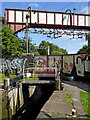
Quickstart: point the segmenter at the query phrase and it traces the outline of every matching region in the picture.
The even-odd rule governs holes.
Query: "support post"
[[[9,90],[10,88],[10,79],[9,78],[5,78],[4,81],[4,89],[7,90],[5,89]]]
[[[60,79],[58,78],[56,78],[56,90],[59,90],[60,92]]]
[[[28,21],[29,15],[26,15],[26,34],[27,46],[27,53],[29,53],[29,49],[28,42]]]

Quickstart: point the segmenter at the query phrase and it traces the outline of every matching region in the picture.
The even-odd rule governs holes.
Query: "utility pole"
[[[29,15],[26,15],[26,34],[27,46],[27,53],[29,53],[29,49],[28,42],[28,21]]]
[[[28,36],[28,24],[29,26],[28,21],[29,23],[28,19],[30,18],[30,25],[31,23],[31,7],[29,5],[28,10],[28,14],[26,16],[26,34],[27,46],[27,53],[31,52],[30,51],[30,42]],[[29,9],[30,9],[30,10],[29,11]]]

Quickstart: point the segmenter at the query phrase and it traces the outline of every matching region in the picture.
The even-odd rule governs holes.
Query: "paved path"
[[[76,108],[77,114],[80,118],[86,118],[85,115],[84,109],[81,101],[79,100],[81,99],[80,96],[80,91],[82,91],[87,92],[88,90],[88,85],[86,84],[81,83],[77,82],[72,82],[72,83],[68,81],[66,82],[65,80],[64,85],[64,89],[69,89],[67,90],[72,91],[72,99],[74,106],[75,110]],[[82,88],[84,89],[81,89]]]
[[[42,120],[50,120],[48,119],[52,120],[52,118],[56,118],[53,120],[57,120],[57,118],[61,120],[64,120],[66,117],[71,118],[72,116],[72,108],[75,108],[77,112],[77,120],[79,120],[79,118],[81,119],[85,118],[83,119],[86,119],[84,110],[82,104],[80,100],[80,91],[84,91],[86,92],[88,91],[88,87],[87,84],[78,83],[78,84],[75,82],[72,83],[68,81],[68,82],[63,81],[65,82],[63,82],[64,86],[64,90],[62,91],[55,91],[50,98],[46,103],[42,109],[41,110],[41,111],[36,120],[39,120],[39,118]],[[72,97],[73,105],[71,104],[65,103],[65,97],[68,93],[69,94],[72,93]],[[84,89],[81,89],[82,88]]]
[[[87,92],[88,90],[88,86],[89,85],[80,83],[74,82],[65,81],[63,82],[64,86],[64,90],[62,91],[54,91],[54,92],[50,98],[41,110],[40,115],[39,113],[37,120],[41,120],[39,119],[38,118],[42,118],[42,120],[45,120],[46,117],[47,120],[51,119],[49,120],[52,120],[53,117],[54,119],[55,120],[58,118],[60,119],[58,120],[64,120],[66,117],[71,118],[72,116],[72,108],[74,107],[77,111],[78,115],[77,113],[78,116],[76,117],[83,119],[81,118],[85,118],[85,114],[82,104],[80,100],[80,91],[84,91]],[[3,84],[1,82],[0,85],[0,120],[1,120],[2,116],[2,93],[3,89],[2,88]],[[68,93],[69,94],[72,93],[72,98],[74,106],[71,104],[66,103],[65,101],[65,97]],[[78,118],[77,120],[79,120]]]

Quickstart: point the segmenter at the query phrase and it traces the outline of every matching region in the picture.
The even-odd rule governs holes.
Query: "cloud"
[[[88,14],[88,6],[84,7],[83,7],[81,11],[80,12],[80,13],[84,13]]]
[[[68,54],[76,54],[76,51],[68,51]]]
[[[80,46],[83,46],[88,44],[88,41],[85,40],[80,42]]]
[[[29,6],[35,7],[39,7],[39,4],[35,3],[30,3]]]

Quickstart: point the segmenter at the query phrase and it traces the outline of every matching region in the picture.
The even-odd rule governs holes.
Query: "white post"
[[[48,56],[49,54],[49,45],[48,47]]]

